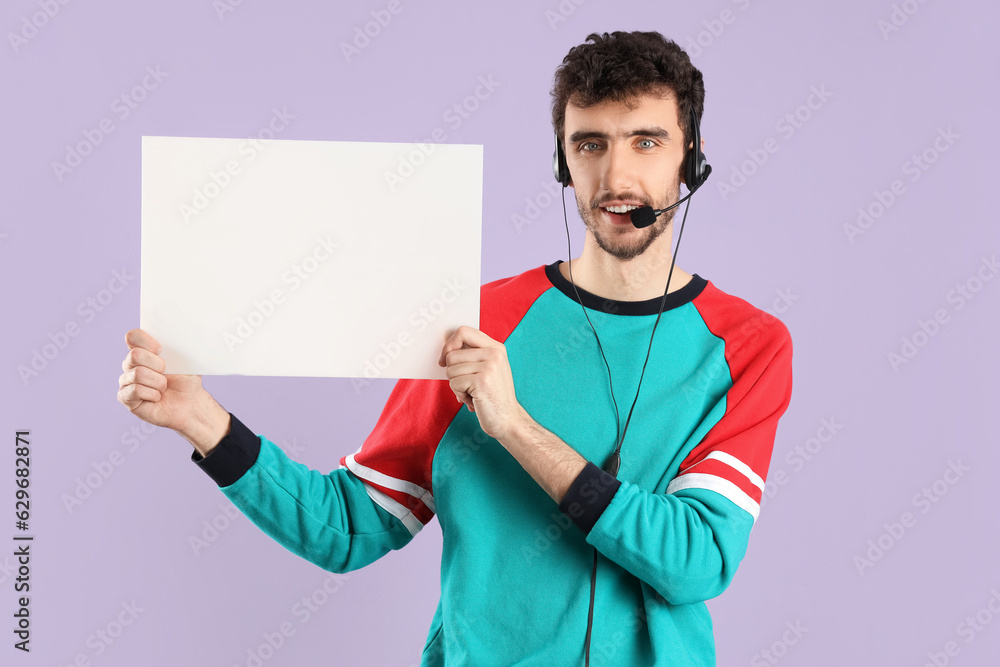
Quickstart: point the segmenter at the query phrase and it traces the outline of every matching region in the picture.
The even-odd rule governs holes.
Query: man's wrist
[[[511,450],[511,446],[519,443],[523,443],[531,437],[537,437],[539,426],[531,416],[519,404],[514,414],[510,419],[505,433],[496,438],[506,449]]]
[[[196,406],[186,427],[177,432],[187,440],[202,457],[207,456],[229,432],[231,427],[231,419],[229,414],[206,390],[202,399],[196,402]]]

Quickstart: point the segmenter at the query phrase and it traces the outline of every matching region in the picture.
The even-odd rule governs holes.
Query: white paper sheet
[[[447,335],[463,324],[479,328],[482,202],[482,145],[462,145],[200,138],[143,136],[142,143],[140,326],[162,343],[166,372],[183,374],[384,378],[445,378],[437,360]]]

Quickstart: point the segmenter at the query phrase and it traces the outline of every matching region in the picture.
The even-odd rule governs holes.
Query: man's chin
[[[599,247],[605,252],[623,261],[628,261],[640,255],[648,249],[651,245],[651,241],[646,234],[641,238],[637,238],[626,241],[620,238],[610,239],[601,234],[595,234],[595,239]],[[625,234],[616,233],[615,236],[619,237]],[[639,231],[634,228],[633,231]]]

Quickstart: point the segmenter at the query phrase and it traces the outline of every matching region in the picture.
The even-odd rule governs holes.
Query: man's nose
[[[619,192],[631,189],[635,182],[635,164],[625,147],[611,146],[606,154],[605,167],[602,177],[604,189],[614,192]]]

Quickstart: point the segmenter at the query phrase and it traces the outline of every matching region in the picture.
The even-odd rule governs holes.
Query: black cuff
[[[230,431],[205,458],[196,450],[192,452],[191,459],[221,487],[229,486],[239,480],[243,475],[256,461],[260,448],[260,439],[230,412]]]
[[[621,485],[621,481],[588,461],[586,466],[571,485],[563,499],[559,504],[558,509],[569,517],[587,535],[609,504]]]

